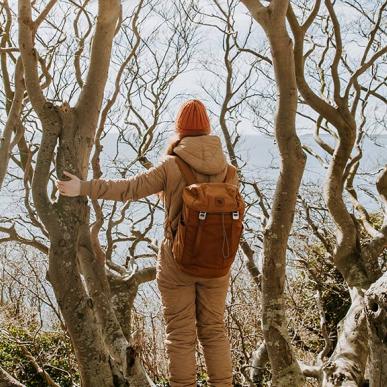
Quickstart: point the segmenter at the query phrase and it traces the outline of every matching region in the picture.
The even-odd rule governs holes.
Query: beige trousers
[[[161,296],[166,326],[166,342],[169,361],[169,379],[171,387],[196,387],[196,361],[195,356],[197,337],[202,345],[209,379],[209,386],[216,387],[232,387],[232,370],[230,344],[225,330],[224,319],[225,300],[229,284],[229,274],[223,277],[212,279],[199,278],[181,272],[173,260],[169,241],[165,240],[162,244],[157,267],[157,281]]]

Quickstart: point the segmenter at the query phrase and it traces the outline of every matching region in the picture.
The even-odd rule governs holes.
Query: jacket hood
[[[204,136],[183,137],[178,145],[175,147],[174,152],[186,162],[195,170],[199,173],[209,175],[215,175],[221,173],[226,168],[227,164],[220,139],[218,136],[212,135],[202,135]]]

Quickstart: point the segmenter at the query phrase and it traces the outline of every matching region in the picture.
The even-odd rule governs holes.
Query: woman
[[[221,387],[232,387],[232,372],[230,346],[225,330],[224,321],[224,311],[230,273],[222,277],[207,279],[192,276],[183,272],[177,267],[172,254],[172,239],[177,226],[182,205],[182,192],[186,185],[173,155],[177,155],[190,165],[198,182],[221,182],[226,178],[227,164],[219,137],[210,134],[210,123],[204,104],[198,100],[189,100],[180,108],[175,125],[177,140],[170,145],[165,159],[157,166],[145,172],[124,180],[107,180],[99,179],[88,181],[82,181],[75,176],[65,172],[70,180],[57,182],[60,193],[66,196],[87,195],[93,199],[107,199],[119,201],[136,200],[162,191],[165,207],[164,238],[161,244],[157,264],[157,282],[161,295],[166,326],[166,342],[169,359],[170,383],[172,387],[196,387],[196,366],[195,355],[197,336],[202,344],[210,386]],[[236,175],[233,183],[238,184]]]

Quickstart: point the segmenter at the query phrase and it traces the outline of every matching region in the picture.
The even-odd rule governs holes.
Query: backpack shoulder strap
[[[223,182],[226,183],[232,183],[233,179],[234,179],[237,172],[237,170],[233,165],[229,164],[227,170],[227,172],[225,178]]]
[[[191,168],[188,163],[187,163],[177,155],[174,155],[175,159],[176,162],[185,181],[186,181],[187,185],[195,184],[197,181],[193,172]]]

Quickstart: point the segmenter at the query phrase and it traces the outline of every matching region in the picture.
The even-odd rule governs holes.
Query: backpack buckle
[[[207,213],[205,212],[199,212],[199,220],[205,220],[206,218]]]
[[[236,212],[232,212],[232,216],[233,220],[238,220],[239,218],[239,211],[234,211]]]

